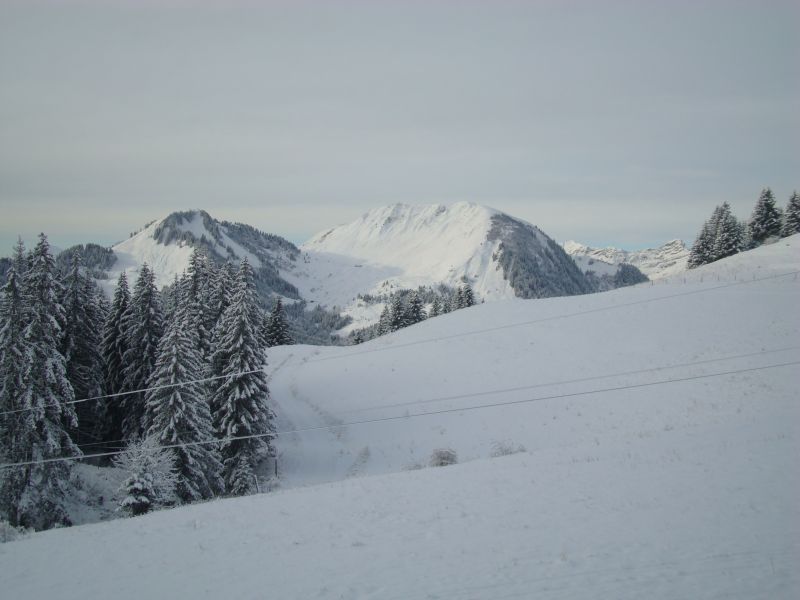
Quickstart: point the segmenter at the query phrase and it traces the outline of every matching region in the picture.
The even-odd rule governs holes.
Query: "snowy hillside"
[[[795,598],[800,596],[800,503],[797,375],[800,364],[800,234],[693,271],[688,275],[599,294],[540,300],[505,300],[457,311],[355,347],[335,348],[296,346],[270,350],[270,385],[278,419],[278,448],[282,490],[259,496],[214,502],[114,522],[46,532],[0,547],[4,594],[14,599],[111,597],[236,598],[649,598]],[[441,468],[423,468],[436,448],[453,448],[462,464]]]
[[[195,247],[200,247],[219,260],[229,260],[238,261],[246,257],[254,268],[262,291],[274,291],[290,297],[297,297],[297,291],[280,277],[280,270],[291,269],[299,253],[296,247],[280,237],[264,233],[244,224],[217,221],[204,211],[197,210],[171,214],[150,224],[128,239],[112,247],[117,260],[110,270],[104,283],[110,294],[121,271],[125,271],[130,281],[135,281],[140,267],[145,262],[154,270],[158,288],[169,284],[187,269],[190,257]]]
[[[657,279],[674,275],[685,271],[688,258],[689,250],[681,240],[673,240],[657,248],[634,251],[627,251],[611,247],[603,248],[592,248],[574,241],[566,241],[563,246],[566,252],[575,259],[584,271],[592,269],[599,273],[607,268],[603,264],[614,265],[625,263],[635,266],[650,279]]]
[[[376,321],[381,307],[369,306],[358,299],[359,294],[381,295],[397,290],[444,284],[454,288],[468,281],[480,300],[491,301],[522,297],[547,297],[592,292],[591,285],[558,245],[536,227],[484,206],[462,202],[449,205],[413,205],[397,204],[372,210],[353,222],[317,234],[302,246],[304,266],[286,277],[299,288],[303,296],[325,305],[341,307],[361,325]]]

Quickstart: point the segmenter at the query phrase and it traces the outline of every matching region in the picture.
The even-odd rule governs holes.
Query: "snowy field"
[[[329,598],[333,599],[570,598],[800,598],[800,460],[798,387],[800,368],[800,313],[800,235],[659,283],[588,296],[531,301],[493,302],[452,313],[350,349],[290,346],[270,351],[271,388],[278,418],[279,484],[273,493],[207,503],[135,518],[42,533],[0,547],[0,579],[3,598]],[[461,464],[440,468],[425,467],[433,449],[453,448]]]

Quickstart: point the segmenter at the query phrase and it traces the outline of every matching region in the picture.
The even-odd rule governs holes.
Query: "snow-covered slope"
[[[296,346],[270,350],[271,388],[279,426],[278,448],[283,491],[247,498],[219,501],[116,522],[36,534],[30,539],[0,546],[4,595],[14,599],[111,597],[240,598],[735,598],[793,599],[800,596],[800,503],[797,379],[800,348],[800,235],[697,269],[687,275],[605,293],[562,298],[494,302],[451,313],[352,348]],[[400,472],[424,465],[434,448],[454,448],[462,465]],[[499,441],[509,451],[522,444],[524,453],[489,459]]]
[[[317,234],[302,246],[304,267],[287,276],[301,291],[302,296],[323,304],[342,307],[361,323],[377,320],[380,307],[365,314],[367,306],[357,298],[361,294],[381,295],[396,290],[443,284],[454,287],[468,281],[479,299],[489,301],[523,297],[545,297],[592,292],[591,285],[557,244],[534,226],[484,206],[462,202],[449,205],[392,205],[370,211],[355,221]]]
[[[689,250],[682,240],[673,240],[657,248],[634,251],[621,250],[613,247],[601,248],[592,248],[574,241],[566,241],[563,246],[566,252],[575,259],[584,271],[592,269],[600,274],[600,270],[606,268],[601,263],[612,265],[626,263],[635,266],[652,280],[674,275],[685,271],[689,254]]]

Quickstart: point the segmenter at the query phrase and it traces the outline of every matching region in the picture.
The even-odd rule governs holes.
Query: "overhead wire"
[[[339,429],[344,427],[373,424],[415,418],[473,411],[484,409],[519,405],[542,401],[591,395],[602,393],[650,387],[765,370],[800,365],[800,360],[714,373],[709,373],[671,379],[618,386],[502,402],[449,408],[426,412],[382,417],[333,424],[239,436],[227,436],[223,438],[184,443],[153,446],[153,451],[174,449],[206,445],[220,444],[249,439],[260,439],[307,432]],[[91,454],[75,455],[67,457],[58,457],[34,461],[27,461],[0,464],[0,469],[29,466],[52,463],[115,456],[125,451],[113,451]]]
[[[634,375],[651,372],[655,372],[693,366],[734,360],[770,354],[800,350],[800,346],[790,346],[777,349],[764,350],[748,353],[668,365],[593,376],[575,379],[554,381],[506,388],[494,390],[473,392],[464,394],[437,397],[420,400],[371,406],[362,408],[342,410],[341,413],[357,413],[385,409],[396,408],[447,401],[451,400],[514,392],[547,387],[551,387]]]

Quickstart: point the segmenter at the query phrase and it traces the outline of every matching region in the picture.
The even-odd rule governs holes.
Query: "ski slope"
[[[800,235],[660,282],[600,294],[542,300],[493,302],[452,313],[349,349],[290,346],[270,350],[270,386],[278,418],[279,486],[272,493],[181,508],[137,518],[41,533],[0,547],[3,594],[10,598],[263,598],[619,598],[795,598],[800,596],[800,510],[798,374],[800,370]],[[423,468],[434,448],[454,448],[461,464],[441,468]],[[494,458],[498,441],[525,451]]]

